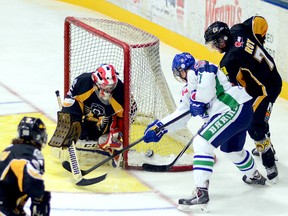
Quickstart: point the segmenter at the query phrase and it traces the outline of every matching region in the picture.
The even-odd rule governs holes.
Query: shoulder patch
[[[238,48],[241,47],[243,47],[244,42],[243,41],[243,37],[238,36],[236,42],[235,40],[234,46]]]

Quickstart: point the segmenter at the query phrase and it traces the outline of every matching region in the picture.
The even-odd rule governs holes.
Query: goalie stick
[[[172,166],[176,163],[179,158],[183,155],[193,142],[194,139],[197,134],[192,137],[192,138],[188,143],[177,156],[170,164],[164,165],[156,165],[144,163],[142,166],[143,170],[147,171],[156,172],[166,172],[170,170]]]
[[[68,162],[70,166],[71,163],[72,171],[71,169],[72,174],[77,186],[86,186],[98,183],[106,179],[107,173],[98,177],[87,179],[83,178],[81,172],[79,162],[77,157],[75,145],[74,140],[71,145],[68,147],[68,151],[70,162],[66,161],[67,162]],[[60,111],[62,109],[62,105],[60,97],[59,90],[55,91]],[[65,161],[62,163],[62,167],[63,165],[63,164]]]
[[[95,165],[87,170],[81,170],[81,174],[84,176],[101,166],[111,160],[115,157],[130,149],[131,148],[142,141],[143,141],[144,137],[142,137],[124,148],[116,153],[115,155],[112,155],[108,157],[99,163]],[[189,114],[190,114],[190,110],[189,110],[184,113],[164,124],[155,130],[160,130],[175,122]],[[62,165],[67,171],[71,172],[71,167],[69,162],[68,161],[64,161],[62,164]],[[187,150],[186,148],[185,150],[182,154]],[[187,149],[189,147],[188,145]],[[191,140],[191,142],[190,145],[192,142]]]

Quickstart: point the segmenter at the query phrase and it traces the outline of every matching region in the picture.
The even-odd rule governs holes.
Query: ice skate
[[[196,188],[191,198],[186,198],[188,199],[182,198],[184,199],[179,199],[178,204],[178,209],[184,211],[194,211],[207,212],[208,210],[208,206],[209,198],[208,189],[206,188]]]
[[[254,174],[253,178],[250,178],[245,175],[244,175],[242,179],[245,183],[250,184],[261,185],[265,185],[265,183],[267,179],[261,175],[258,171],[257,169]]]
[[[259,151],[255,148],[254,149],[253,148],[251,152],[253,156],[259,157],[260,155]]]
[[[276,164],[270,168],[266,167],[265,168],[267,172],[267,178],[273,182],[273,183],[277,183],[278,181],[278,177],[277,179],[278,174],[278,170]]]

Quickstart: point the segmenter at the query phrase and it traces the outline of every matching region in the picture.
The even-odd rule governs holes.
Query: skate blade
[[[268,180],[269,183],[272,184],[277,184],[279,181],[279,176],[276,176],[276,177],[270,180]],[[266,182],[267,182],[268,181],[266,181]]]
[[[208,205],[209,204],[205,204],[189,205],[183,205],[179,204],[177,208],[179,208],[177,209],[185,212],[204,212],[202,213],[206,212],[209,212]]]

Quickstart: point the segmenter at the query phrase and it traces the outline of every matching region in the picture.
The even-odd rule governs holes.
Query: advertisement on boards
[[[252,16],[259,15],[265,17],[269,25],[266,40],[265,47],[269,53],[274,59],[283,78],[287,83],[288,79],[288,64],[286,63],[288,56],[288,44],[282,41],[287,41],[288,29],[284,27],[286,22],[288,24],[288,15],[287,10],[268,3],[264,1],[230,0],[156,0],[124,0],[108,0],[123,8],[167,29],[190,39],[200,44],[205,44],[204,37],[204,33],[209,25],[216,21],[222,21],[226,23],[231,27],[233,25],[244,21]]]

